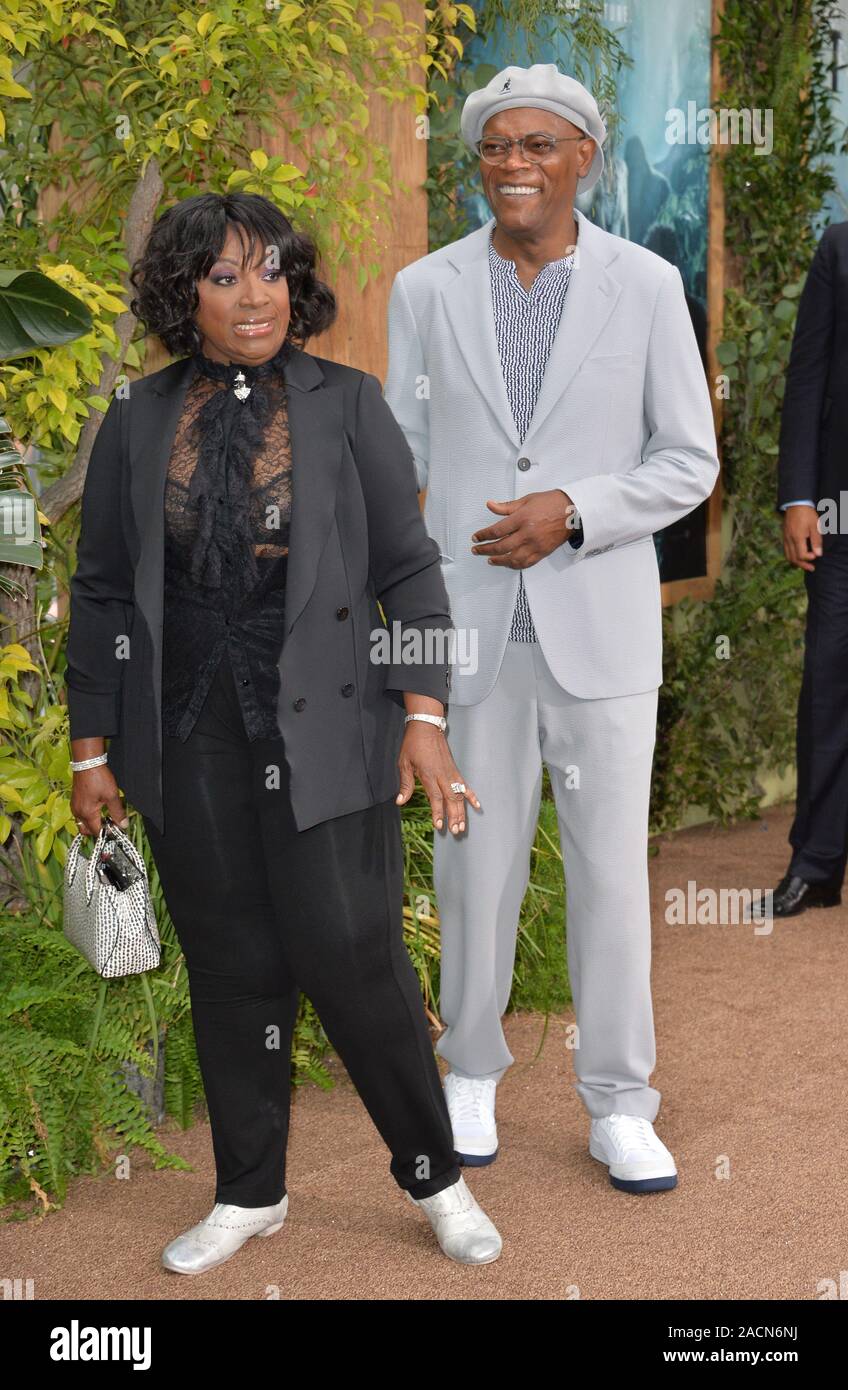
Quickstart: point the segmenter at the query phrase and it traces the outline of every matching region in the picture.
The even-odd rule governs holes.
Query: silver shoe
[[[288,1194],[278,1204],[256,1208],[247,1208],[232,1204],[216,1203],[208,1217],[169,1243],[162,1254],[162,1263],[167,1269],[184,1274],[200,1273],[226,1262],[252,1235],[269,1236],[280,1230],[284,1223],[288,1208]]]
[[[456,1183],[429,1197],[416,1199],[407,1191],[406,1196],[426,1213],[442,1250],[449,1258],[464,1264],[482,1264],[492,1262],[499,1257],[502,1247],[502,1240],[495,1226],[482,1210],[461,1175]]]

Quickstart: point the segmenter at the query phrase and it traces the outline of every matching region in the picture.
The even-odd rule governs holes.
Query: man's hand
[[[810,572],[814,572],[814,561],[822,555],[822,541],[819,526],[819,513],[815,507],[804,505],[792,505],[785,510],[783,518],[783,543],[785,556],[790,563]]]
[[[519,499],[504,502],[486,501],[489,509],[502,515],[505,519],[472,534],[472,553],[487,555],[490,563],[518,569],[528,568],[573,537],[579,524],[575,506],[561,488],[529,494]]]

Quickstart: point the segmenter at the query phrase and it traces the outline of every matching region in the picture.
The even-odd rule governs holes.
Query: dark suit
[[[794,851],[789,871],[811,883],[843,880],[848,852],[848,534],[823,532],[823,554],[805,574],[808,602],[803,681],[798,713],[797,736],[798,789],[795,820],[789,837]],[[817,505],[829,498],[838,509],[841,494],[848,486],[848,222],[827,227],[815,253],[800,301],[787,373],[780,432],[778,506],[807,499]]]
[[[786,379],[780,434],[778,506],[809,497],[815,504],[825,497],[838,501],[840,489],[848,489],[848,455],[843,444],[848,434],[848,242],[848,221],[827,227],[820,240],[801,295]]]
[[[380,600],[390,628],[448,631],[452,625],[437,543],[429,537],[419,507],[413,457],[404,435],[383,398],[377,377],[295,349],[285,369],[292,454],[292,510],[278,717],[290,768],[292,805],[299,830],[396,796],[399,786],[397,758],[403,727],[404,689],[448,701],[449,661],[424,642],[420,664],[372,662],[370,632],[384,625],[376,601]],[[164,487],[172,441],[195,363],[188,357],[131,384],[128,399],[111,401],[92,450],[82,501],[82,526],[71,596],[66,678],[71,738],[109,737],[109,764],[128,800],[163,829],[161,703],[164,537]],[[129,655],[120,645],[129,636]]]

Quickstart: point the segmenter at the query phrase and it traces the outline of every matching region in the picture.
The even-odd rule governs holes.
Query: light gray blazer
[[[711,494],[719,469],[710,397],[678,270],[659,255],[601,229],[575,209],[578,228],[576,262],[529,431],[520,444],[507,396],[495,335],[487,245],[494,221],[410,265],[395,275],[389,305],[389,367],[384,394],[413,451],[419,487],[427,489],[424,520],[439,548],[457,641],[451,673],[451,703],[473,705],[490,693],[502,660],[519,582],[519,571],[491,564],[470,550],[472,532],[501,519],[485,505],[561,486],[567,490],[582,518],[584,542],[576,549],[568,541],[523,573],[536,632],[546,659],[561,687],[581,698],[602,698],[646,691],[662,684],[661,597],[653,533],[684,516]],[[472,659],[474,632],[477,637],[477,666]]]

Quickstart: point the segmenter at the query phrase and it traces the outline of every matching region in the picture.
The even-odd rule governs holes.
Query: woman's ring
[[[458,782],[451,782],[451,790],[457,793],[465,793],[466,789],[465,784]]]

